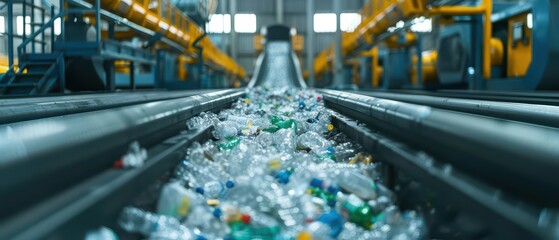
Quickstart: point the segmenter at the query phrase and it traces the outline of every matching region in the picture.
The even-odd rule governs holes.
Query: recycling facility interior
[[[4,0],[0,2],[0,192],[0,239],[390,239],[559,239],[559,1],[549,0]]]

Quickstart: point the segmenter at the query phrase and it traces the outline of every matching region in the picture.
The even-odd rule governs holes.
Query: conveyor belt
[[[437,159],[441,159],[458,167],[473,175],[509,191],[522,198],[549,206],[557,206],[557,201],[551,200],[559,198],[559,188],[556,183],[559,179],[557,173],[559,166],[559,130],[530,124],[478,116],[389,100],[374,98],[362,95],[329,90],[322,91],[329,106],[341,113],[366,123],[371,127],[402,141],[418,147],[434,155]]]
[[[469,113],[500,118],[532,123],[542,125],[554,127],[559,127],[559,107],[555,106],[542,105],[522,103],[493,101],[443,97],[439,97],[411,94],[403,94],[383,92],[366,92],[360,91],[355,93],[375,97],[416,104],[430,106],[436,108]]]
[[[184,129],[184,121],[201,112],[225,107],[244,93],[239,90],[225,90],[172,100],[147,103],[133,106],[22,122],[0,126],[0,150],[2,157],[0,164],[0,195],[4,197],[0,209],[3,213],[1,220],[66,188],[96,174],[107,168],[125,152],[129,143],[136,140],[140,141],[143,146],[152,146]]]
[[[490,101],[535,104],[546,105],[559,106],[559,92],[505,92],[483,91],[450,90],[425,91],[423,90],[390,90],[389,93],[413,94],[417,95],[439,97],[468,99]],[[382,93],[386,93],[386,91],[368,90],[366,92]]]
[[[161,91],[129,92],[120,92],[117,94],[110,93],[96,94],[89,94],[27,98],[0,99],[0,124],[4,124],[21,121],[78,113],[112,108],[157,101],[179,98],[211,92],[208,90],[192,90],[190,91],[175,91],[177,92]]]
[[[249,87],[262,86],[273,88],[295,87],[306,88],[306,84],[303,79],[297,58],[292,51],[290,43],[281,41],[269,42],[264,52],[260,56],[257,61],[257,66]]]
[[[10,124],[3,128],[3,141],[0,147],[6,154],[0,167],[3,196],[9,196],[4,200],[3,211],[14,216],[3,219],[11,232],[2,231],[0,236],[18,236],[22,239],[70,236],[78,236],[99,224],[114,221],[120,208],[136,196],[139,192],[182,158],[185,153],[180,150],[197,138],[197,133],[161,142],[183,127],[182,121],[201,111],[222,107],[242,95],[241,91],[223,91],[190,97],[71,115]],[[329,106],[343,114],[359,120],[386,135],[375,134],[335,113],[335,125],[370,150],[377,153],[378,160],[392,163],[396,168],[432,188],[459,206],[492,220],[490,226],[506,236],[521,236],[540,238],[553,238],[549,229],[540,227],[538,205],[553,206],[559,190],[554,186],[558,149],[553,141],[559,139],[557,130],[516,122],[482,117],[342,92],[323,89],[324,96]],[[143,140],[143,145],[151,146],[149,164],[139,169],[124,172],[110,169],[110,163],[120,156],[129,142],[136,139]],[[42,136],[29,137],[30,129],[50,129]],[[150,134],[176,125],[181,127],[160,136]],[[532,205],[522,203],[523,208],[515,204],[516,198],[536,204]],[[29,151],[25,154],[17,154],[23,145]],[[64,127],[66,131],[56,131],[58,127]],[[502,195],[495,200],[495,194]],[[149,135],[151,142],[144,138]]]
[[[158,181],[185,156],[185,148],[195,141],[208,140],[210,128],[195,132],[181,132],[187,119],[203,111],[217,110],[226,107],[244,94],[242,89],[210,92],[142,93],[135,94],[64,97],[48,100],[50,104],[63,104],[70,108],[47,107],[48,111],[27,115],[24,109],[41,108],[45,99],[27,99],[7,100],[0,109],[20,108],[20,112],[6,112],[0,119],[12,119],[0,126],[0,193],[2,197],[0,239],[80,239],[86,231],[104,225],[119,231],[115,221],[121,208],[139,196],[144,189]],[[552,210],[558,207],[559,189],[556,183],[559,179],[559,132],[556,121],[558,114],[556,107],[531,105],[553,102],[553,95],[533,97],[525,96],[515,101],[529,104],[502,102],[515,97],[505,94],[472,100],[474,95],[463,94],[460,98],[425,96],[376,92],[364,93],[378,98],[353,93],[319,89],[332,113],[334,126],[375,154],[375,160],[388,164],[387,186],[393,187],[403,174],[434,192],[452,206],[475,217],[484,227],[484,235],[472,235],[478,238],[489,236],[498,239],[557,239],[557,217]],[[269,47],[261,57],[250,86],[264,86],[272,89],[283,87],[306,87],[291,51],[281,45],[280,51]],[[129,143],[136,140],[149,150],[149,158],[144,166],[126,171],[112,169],[110,165],[124,153]],[[84,110],[76,105],[85,104]]]
[[[474,179],[446,163],[440,161],[416,149],[412,148],[392,139],[359,126],[358,123],[339,114],[333,113],[334,117],[333,121],[337,128],[347,134],[350,138],[358,140],[368,151],[376,153],[376,158],[380,161],[387,162],[409,176],[432,189],[436,189],[437,195],[446,202],[456,205],[480,219],[491,219],[484,223],[494,229],[493,235],[494,239],[554,239],[556,222],[542,222],[540,216],[542,210],[522,203],[502,193],[497,189]],[[419,201],[407,199],[403,201]]]

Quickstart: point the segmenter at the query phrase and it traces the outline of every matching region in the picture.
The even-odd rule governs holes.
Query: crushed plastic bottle
[[[115,232],[109,228],[105,227],[102,227],[96,230],[87,232],[86,235],[85,240],[117,240],[119,239]]]
[[[114,163],[114,167],[117,168],[134,168],[141,167],[144,163],[148,156],[147,155],[147,151],[145,148],[141,148],[139,142],[135,141],[131,143],[127,152],[123,157]]]
[[[215,129],[213,133],[214,137],[218,139],[224,139],[233,137],[237,136],[238,132],[237,127],[236,129],[235,124],[228,122],[220,122],[215,125]]]
[[[373,159],[374,153],[368,153],[358,144],[339,131],[332,123],[330,111],[325,108],[322,96],[314,91],[277,87],[272,89],[262,88],[246,89],[246,96],[217,114],[207,112],[187,120],[188,129],[206,128],[212,126],[214,139],[201,143],[193,143],[186,151],[186,156],[176,168],[170,182],[163,186],[157,206],[157,214],[134,208],[125,208],[120,223],[126,231],[142,234],[150,239],[265,239],[276,240],[299,239],[327,240],[340,239],[424,239],[427,235],[427,228],[422,216],[414,211],[401,211],[396,205],[398,196],[382,184],[382,175]]]
[[[128,207],[123,210],[119,222],[120,226],[127,231],[133,233],[139,233],[151,239],[183,239],[185,240],[196,239],[196,234],[191,230],[180,224],[178,220],[172,217],[164,216],[144,211],[140,209]]]
[[[163,215],[174,217],[178,219],[184,219],[188,215],[192,208],[194,206],[202,204],[203,200],[196,193],[191,190],[185,188],[178,183],[180,182],[172,182],[164,186],[159,199],[157,207],[157,213]]]
[[[364,199],[374,199],[377,197],[376,186],[375,182],[371,179],[359,173],[352,171],[347,171],[340,175],[338,180],[339,186],[343,189],[356,195]]]
[[[196,188],[196,192],[200,194],[206,196],[204,197],[215,199],[223,197],[226,194],[227,190],[234,187],[234,182],[232,181],[228,181],[224,183],[219,181],[212,181],[204,184],[204,185],[205,186]]]

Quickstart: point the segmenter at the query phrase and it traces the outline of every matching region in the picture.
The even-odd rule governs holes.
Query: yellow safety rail
[[[483,75],[487,80],[491,75],[491,55],[490,51],[491,31],[491,24],[492,0],[483,0],[481,5],[472,7],[468,6],[444,6],[428,8],[428,0],[369,0],[361,10],[362,21],[353,32],[343,33],[341,46],[343,57],[358,53],[357,50],[362,46],[375,43],[376,38],[383,33],[387,32],[388,28],[394,26],[397,22],[410,20],[415,17],[424,16],[447,15],[473,15],[484,14],[483,59]],[[314,62],[314,70],[317,76],[321,75],[330,69],[334,54],[333,46],[330,46],[318,55]]]
[[[203,34],[202,30],[187,16],[179,9],[168,1],[164,0],[101,0],[101,7],[129,20],[134,23],[161,34],[167,38],[177,43],[185,48],[185,54],[193,55],[198,52],[192,45],[195,40]],[[226,54],[221,51],[207,37],[198,43],[204,49],[203,54],[203,58],[210,68],[222,71],[238,78],[244,79],[246,75],[245,70]],[[91,3],[95,0],[89,0]]]

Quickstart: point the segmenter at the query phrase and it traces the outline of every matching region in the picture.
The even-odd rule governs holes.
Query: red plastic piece
[[[241,221],[246,224],[250,224],[251,220],[251,216],[247,214],[243,214],[241,217]]]
[[[122,159],[118,159],[120,160],[115,161],[113,167],[119,169],[123,168],[123,163]]]

